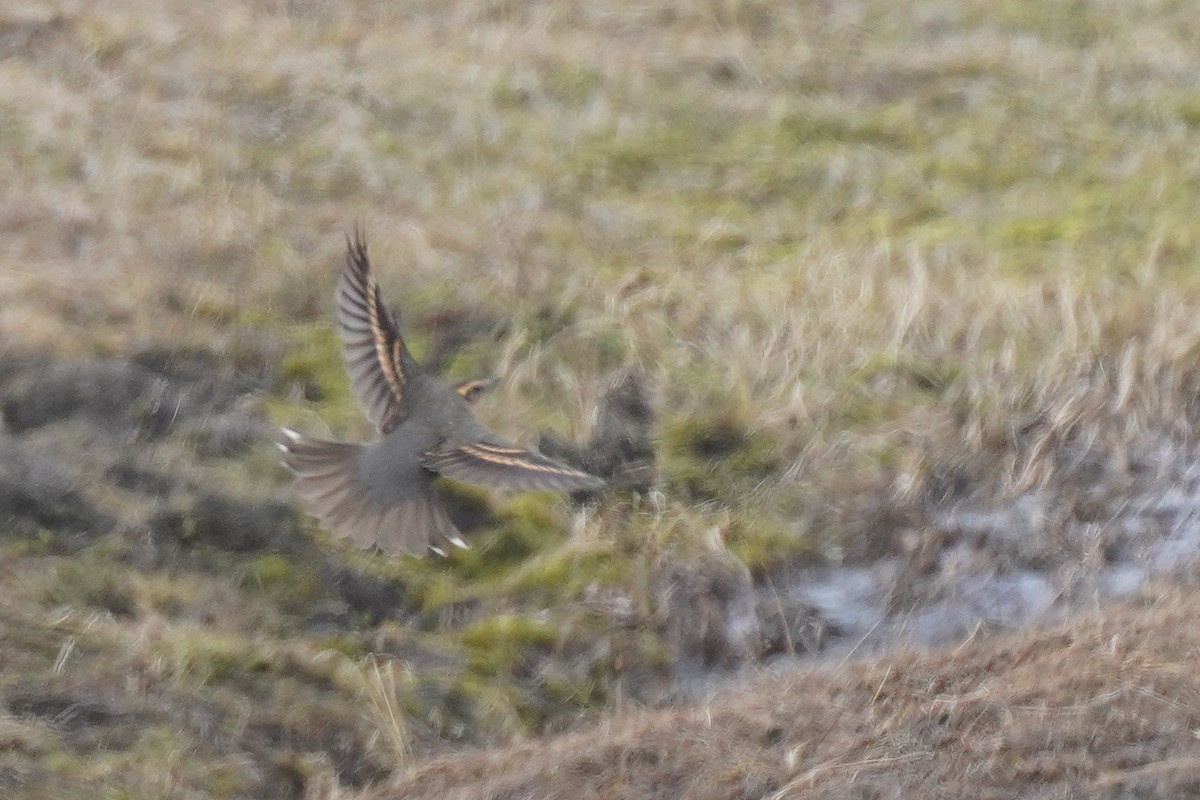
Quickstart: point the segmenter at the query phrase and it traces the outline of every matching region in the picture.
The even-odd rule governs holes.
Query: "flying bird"
[[[403,552],[420,556],[428,550],[445,555],[444,544],[467,547],[433,490],[434,479],[439,476],[472,483],[529,490],[595,490],[604,486],[604,480],[509,442],[476,421],[468,405],[495,382],[475,379],[450,385],[423,368],[408,351],[397,324],[385,305],[369,261],[365,239],[356,227],[353,237],[347,237],[347,253],[335,296],[345,362],[356,395],[381,437],[365,445],[308,437],[284,427],[283,461],[295,476],[295,486],[313,514],[323,521],[331,532],[364,548],[375,546],[387,552]]]

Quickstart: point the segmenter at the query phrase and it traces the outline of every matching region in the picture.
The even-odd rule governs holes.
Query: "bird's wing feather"
[[[365,240],[356,226],[352,237],[347,238],[346,262],[339,281],[336,298],[344,357],[353,387],[369,419],[384,433],[394,428],[408,413],[406,388],[418,366],[408,351],[394,319],[384,304],[368,258]]]
[[[467,547],[446,512],[429,489],[427,473],[422,473],[424,484],[409,484],[406,491],[383,497],[362,479],[361,462],[365,448],[361,445],[305,437],[285,429],[286,440],[281,445],[285,463],[295,476],[295,486],[314,515],[320,518],[334,535],[349,539],[362,548],[377,547],[391,553],[405,552],[419,556],[430,550],[444,554],[445,544]]]
[[[427,453],[422,463],[425,468],[440,475],[462,481],[517,489],[540,490],[597,490],[605,485],[602,479],[528,449],[523,448],[493,436],[486,436],[471,441],[459,442],[441,447]]]

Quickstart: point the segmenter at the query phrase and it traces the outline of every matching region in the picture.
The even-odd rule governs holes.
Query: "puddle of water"
[[[814,607],[830,627],[829,646],[816,656],[842,658],[849,653],[869,653],[900,644],[931,646],[961,641],[980,628],[1016,629],[1056,616],[1087,609],[1138,591],[1149,579],[1200,564],[1200,465],[1177,463],[1176,470],[1161,469],[1139,494],[1121,501],[1106,521],[1080,524],[1080,542],[1098,544],[1102,535],[1110,545],[1096,567],[1071,559],[1037,569],[1021,565],[1020,552],[1036,550],[1029,544],[1046,535],[1048,499],[1031,492],[1006,508],[955,510],[935,522],[955,535],[932,576],[911,579],[921,599],[910,611],[888,614],[888,594],[901,566],[900,560],[884,560],[869,566],[815,565],[798,570],[785,590],[792,601]],[[966,542],[985,540],[991,552],[1017,554],[1016,558],[983,557]]]

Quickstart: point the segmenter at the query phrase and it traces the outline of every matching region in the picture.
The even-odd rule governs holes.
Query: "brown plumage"
[[[471,380],[451,386],[425,370],[408,351],[394,319],[385,306],[368,259],[365,241],[357,230],[347,242],[346,262],[337,287],[336,300],[345,360],[354,391],[382,437],[365,445],[310,438],[285,428],[284,462],[295,475],[295,486],[312,511],[334,534],[350,539],[361,547],[377,546],[386,551],[422,555],[428,548],[443,554],[443,542],[466,546],[432,489],[433,479],[440,475],[462,481],[521,489],[594,490],[604,486],[602,479],[506,441],[476,421],[467,404],[492,385],[491,381]]]

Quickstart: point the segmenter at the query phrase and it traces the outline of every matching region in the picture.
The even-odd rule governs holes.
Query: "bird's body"
[[[423,554],[427,548],[440,552],[443,541],[466,546],[433,492],[433,481],[438,475],[471,482],[528,489],[592,490],[603,486],[602,480],[499,438],[474,418],[468,401],[489,385],[486,381],[468,381],[452,386],[424,370],[409,353],[397,326],[382,302],[367,256],[365,242],[358,234],[348,244],[346,264],[339,282],[337,298],[344,353],[352,383],[367,414],[383,436],[366,445],[309,438],[285,429],[284,461],[296,476],[296,487],[315,515],[322,519],[334,534],[349,538],[362,547],[377,546],[387,551]]]

